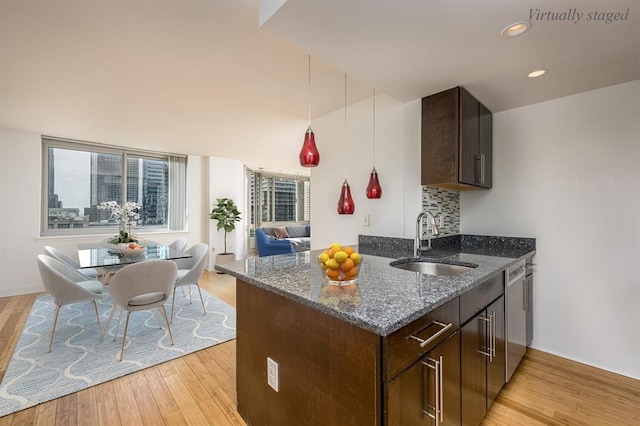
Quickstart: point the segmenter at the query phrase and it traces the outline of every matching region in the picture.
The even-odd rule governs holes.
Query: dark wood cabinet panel
[[[236,288],[237,308],[237,381],[238,411],[248,424],[293,425],[380,425],[382,421],[381,384],[380,336],[296,302],[238,279]],[[267,356],[279,363],[279,393],[267,386]]]
[[[493,319],[494,323],[493,328],[494,339],[493,346],[494,354],[487,367],[487,411],[501,390],[505,383],[506,356],[505,347],[506,338],[505,315],[505,298],[502,296],[487,307],[486,314]]]
[[[505,293],[504,282],[505,284],[504,272],[500,272],[499,274],[468,291],[464,293],[460,296],[460,323],[463,324],[470,318],[486,308],[487,305]]]
[[[506,338],[505,315],[505,297],[501,295],[467,322],[461,329],[461,376],[462,424],[468,426],[476,426],[481,423],[491,405],[505,384],[506,355],[505,350]]]
[[[460,105],[461,113],[459,149],[460,154],[459,173],[459,182],[470,185],[479,185],[479,147],[478,143],[479,137],[479,102],[464,89],[460,87]]]
[[[493,132],[492,119],[492,114],[483,104],[479,103],[478,105],[479,109],[478,133],[479,141],[478,139],[479,149],[478,153],[479,157],[479,186],[486,188],[492,188],[492,136]]]
[[[429,351],[459,328],[459,297],[452,300],[388,336],[383,339],[383,359],[385,360],[384,379],[388,381]],[[425,340],[436,334],[440,332],[440,337],[436,338],[427,346],[421,347],[420,342],[409,336],[415,336]],[[448,330],[443,330],[442,324],[446,325],[451,324]]]
[[[387,385],[387,397],[386,424],[396,426],[413,426],[436,425],[433,416],[438,416],[438,424],[445,425],[460,425],[460,333],[456,332],[430,351]]]
[[[461,415],[462,425],[475,426],[479,425],[486,414],[487,362],[486,353],[488,352],[487,341],[487,322],[481,320],[482,313],[474,317],[465,325],[461,329]]]
[[[421,136],[422,140],[421,159],[421,181],[423,185],[431,184],[435,186],[458,182],[459,164],[458,166],[459,150],[458,143],[460,131],[458,124],[460,120],[459,95],[458,87],[422,99],[422,121]]]
[[[456,87],[422,99],[421,159],[422,163],[421,184],[448,189],[461,190],[490,188],[492,184],[492,116],[490,111],[462,87]]]

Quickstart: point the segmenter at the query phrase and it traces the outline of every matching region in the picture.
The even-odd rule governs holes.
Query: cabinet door
[[[489,346],[493,349],[493,357],[491,357],[487,365],[487,411],[505,384],[505,362],[506,358],[505,345],[505,313],[504,296],[502,296],[486,308],[487,314],[491,318],[489,338],[490,338]]]
[[[479,140],[478,141],[479,150],[478,154],[480,158],[476,160],[479,161],[479,168],[478,172],[479,182],[475,184],[485,188],[492,188],[492,114],[483,104],[479,103],[479,117],[478,124],[479,128],[478,133]]]
[[[487,378],[487,356],[488,352],[487,337],[488,321],[484,320],[487,311],[482,311],[461,328],[461,374],[462,424],[475,426],[479,425],[486,414]]]
[[[478,143],[479,137],[479,102],[468,92],[464,89],[460,87],[460,124],[459,149],[459,182],[477,186],[480,180],[480,166],[479,147]]]
[[[456,332],[388,384],[387,389],[387,424],[395,426],[413,426],[436,425],[435,417],[438,416],[438,425],[460,425],[460,333]]]

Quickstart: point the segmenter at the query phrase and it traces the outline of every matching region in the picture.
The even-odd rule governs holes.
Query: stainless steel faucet
[[[418,257],[420,252],[422,250],[422,226],[423,218],[426,214],[429,219],[431,226],[431,233],[434,237],[439,234],[439,231],[434,217],[432,213],[425,210],[420,213],[417,218],[416,225],[416,234],[414,242],[414,257]],[[431,250],[431,238],[429,235],[428,242],[428,246],[426,250]]]

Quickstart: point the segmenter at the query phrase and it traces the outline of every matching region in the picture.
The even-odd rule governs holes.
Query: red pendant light
[[[314,134],[312,130],[310,124],[305,134],[305,137],[303,145],[299,155],[300,165],[304,167],[316,167],[319,163],[320,159],[320,155],[316,147]]]
[[[314,134],[311,128],[311,56],[308,54],[308,117],[309,123],[308,128],[305,134],[304,142],[301,150],[299,154],[300,165],[304,167],[314,167],[318,166],[320,159],[320,155],[315,143],[315,139]]]
[[[382,195],[382,189],[380,185],[377,172],[375,166],[375,153],[376,131],[375,120],[376,116],[375,105],[375,87],[373,90],[373,151],[373,162],[374,166],[370,174],[370,177],[368,185],[366,189],[366,195],[368,199],[380,199]]]
[[[366,195],[368,199],[380,199],[382,195],[382,189],[379,182],[377,171],[374,166],[371,172],[370,176],[369,183],[366,189]]]
[[[345,167],[345,179],[342,185],[340,197],[337,206],[337,212],[342,215],[345,214],[351,215],[354,214],[355,208],[355,203],[351,195],[350,187],[346,177],[347,173],[347,169]],[[345,126],[344,140],[345,152],[347,147],[347,75],[345,72],[344,89],[344,99],[345,103],[344,110],[344,128]]]
[[[346,178],[345,178],[344,182],[342,186],[341,194],[337,206],[337,210],[338,214],[347,214],[351,215],[354,214],[355,208],[355,204],[351,195],[350,188]]]

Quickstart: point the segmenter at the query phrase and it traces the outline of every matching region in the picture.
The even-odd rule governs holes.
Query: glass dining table
[[[87,243],[78,244],[78,258],[81,268],[103,268],[106,272],[103,277],[103,279],[112,274],[120,267],[130,264],[147,260],[157,259],[160,260],[173,260],[192,257],[184,251],[175,249],[166,245],[147,240],[144,244],[146,249],[143,253],[133,256],[123,254],[119,251],[118,247],[105,242]]]

